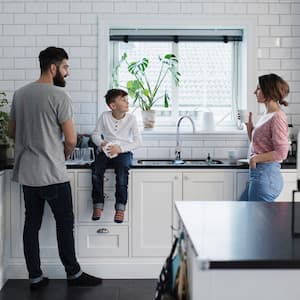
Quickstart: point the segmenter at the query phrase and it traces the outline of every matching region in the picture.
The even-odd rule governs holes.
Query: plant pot
[[[9,147],[9,145],[1,145],[0,143],[0,161],[6,161],[7,159],[7,150]]]
[[[143,122],[145,130],[146,129],[150,129],[154,128],[155,118],[155,110],[151,110],[147,111],[141,111],[142,115]]]

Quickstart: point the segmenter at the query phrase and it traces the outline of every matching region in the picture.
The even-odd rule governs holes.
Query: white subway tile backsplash
[[[290,14],[291,12],[291,4],[289,3],[273,3],[269,5],[270,9],[270,14]],[[296,8],[296,6],[292,7],[295,8]],[[294,10],[293,11],[295,14]]]
[[[15,36],[14,39],[14,45],[15,47],[30,46],[34,44],[35,44],[36,40],[36,37],[34,36]]]
[[[159,8],[158,6],[159,13],[161,13],[163,14],[172,12],[174,14],[179,13],[181,8],[180,3],[165,2],[161,2],[160,4],[159,2]]]
[[[203,3],[203,13],[206,14],[224,14],[225,12],[225,5],[222,3]]]
[[[36,20],[37,24],[57,24],[58,22],[58,14],[50,14],[44,13],[42,14],[37,14],[36,16]]]
[[[169,158],[170,156],[170,152],[169,148],[165,147],[157,148],[152,147],[148,147],[147,150],[147,158],[159,159],[164,158]]]
[[[3,75],[3,79],[6,80],[24,80],[25,78],[25,71],[23,70],[11,70],[7,69],[7,71],[6,69]]]
[[[69,12],[69,2],[48,2],[48,13],[60,13]]]
[[[109,1],[105,2],[97,3],[92,3],[92,11],[96,13],[112,13],[114,10],[114,3],[112,2],[108,2]]]
[[[78,13],[74,13],[70,14],[68,13],[58,14],[58,24],[80,24],[81,22],[81,15]]]
[[[269,5],[266,3],[248,3],[247,8],[248,15],[249,14],[253,14],[257,15],[268,14],[269,10]]]
[[[114,12],[122,14],[126,14],[130,13],[131,14],[136,12],[136,6],[137,6],[136,2],[116,2],[118,1],[114,2]]]
[[[185,3],[181,3],[181,13],[186,14],[198,14],[203,12],[203,7],[202,3],[189,3],[183,2]]]
[[[77,2],[73,1],[75,2],[70,2],[70,12],[79,13],[83,13],[92,12],[92,4],[88,2],[84,2],[80,3],[81,2]]]
[[[68,35],[70,32],[69,25],[65,24],[67,25],[48,25],[47,32],[50,35]]]
[[[2,12],[7,13],[21,13],[25,12],[25,3],[23,2],[4,2],[2,6]]]
[[[213,1],[185,0],[170,0],[166,1],[156,0],[71,0],[65,1],[49,0],[41,1],[33,0],[21,1],[0,1],[0,90],[5,90],[10,98],[15,89],[39,77],[38,55],[41,50],[50,45],[56,45],[66,49],[70,57],[70,75],[67,81],[67,88],[73,99],[76,117],[76,127],[79,132],[90,132],[94,127],[98,114],[96,101],[100,101],[98,91],[98,18],[108,13],[128,14],[147,17],[148,14],[157,15],[158,22],[165,14],[184,15],[190,14],[198,15],[200,21],[202,16],[216,15],[227,20],[236,17],[251,16],[256,22],[257,46],[257,74],[262,74],[266,72],[276,72],[290,82],[291,90],[289,97],[290,105],[287,110],[289,120],[295,124],[295,130],[300,128],[300,28],[300,1],[267,0],[221,0]],[[247,153],[248,141],[246,134],[241,132],[233,135],[211,134],[202,132],[192,135],[189,127],[186,133],[183,129],[180,135],[183,156],[195,158],[206,158],[209,151],[214,158],[226,158],[228,149],[233,147],[239,149],[241,157],[245,157]],[[176,141],[175,131],[171,134],[154,134],[142,132],[144,144],[135,154],[140,158],[173,158]]]
[[[23,25],[9,25],[6,24],[2,25],[3,30],[3,34],[6,35],[14,36],[15,35],[24,35],[25,31],[25,26]]]
[[[245,14],[247,11],[247,4],[239,3],[229,3],[225,4],[225,12],[229,14]]]
[[[33,25],[27,24],[29,25],[25,25],[25,34],[28,35],[47,35],[47,25],[41,25],[43,24],[37,25]]]
[[[258,15],[258,24],[261,25],[279,25],[279,21],[280,19],[278,15]]]
[[[158,12],[159,9],[158,4],[159,3],[147,2],[138,2],[137,5],[137,13],[147,13],[151,11],[153,13]]]
[[[13,24],[14,22],[14,15],[12,14],[4,13],[0,13],[0,16],[1,24]]]
[[[47,3],[39,2],[25,2],[25,12],[32,13],[45,13],[47,10]]]

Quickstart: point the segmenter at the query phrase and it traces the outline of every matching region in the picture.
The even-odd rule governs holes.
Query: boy
[[[104,207],[103,179],[106,168],[110,166],[114,168],[116,176],[116,189],[115,196],[116,198],[114,222],[118,223],[122,223],[124,219],[124,213],[127,202],[127,196],[128,176],[133,154],[131,151],[141,145],[141,140],[136,119],[134,115],[128,113],[128,93],[119,89],[110,89],[105,96],[106,103],[111,110],[103,112],[97,122],[95,130],[92,133],[92,140],[97,147],[96,155],[96,159],[92,169],[92,183],[93,187],[92,191],[93,207],[93,211],[92,220],[99,220]]]

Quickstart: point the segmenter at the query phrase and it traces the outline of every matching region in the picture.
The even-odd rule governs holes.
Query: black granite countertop
[[[292,236],[291,221],[292,203],[280,202],[276,202],[270,203],[266,202],[216,201],[182,201],[176,203],[176,207],[199,261],[202,265],[202,269],[250,269],[254,268],[261,269],[289,269],[300,268],[300,238]],[[300,203],[295,203],[295,220],[298,220],[300,216]],[[300,233],[300,226],[299,221],[296,222],[295,228],[297,233]]]
[[[225,163],[221,164],[205,165],[181,164],[175,165],[177,164],[160,164],[148,165],[150,164],[144,165],[139,163],[138,160],[134,160],[131,168],[134,169],[173,169],[177,168],[182,169],[182,168],[197,169],[248,169],[248,165],[239,163],[235,164],[229,164],[227,160],[221,160]],[[282,164],[282,169],[296,169],[296,158],[286,159]],[[13,160],[9,159],[4,161],[0,159],[0,171],[7,169],[13,169]],[[74,164],[70,165],[67,165],[67,169],[90,169],[92,165],[88,164]]]

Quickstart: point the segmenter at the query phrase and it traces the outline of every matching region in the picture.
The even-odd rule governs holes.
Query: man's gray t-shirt
[[[19,89],[14,93],[11,111],[11,119],[16,122],[15,146],[15,160],[13,174],[13,180],[25,185],[32,186],[45,186],[69,181],[65,164],[63,137],[61,126],[64,122],[72,118],[72,110],[71,99],[64,89],[50,84],[33,82]]]

